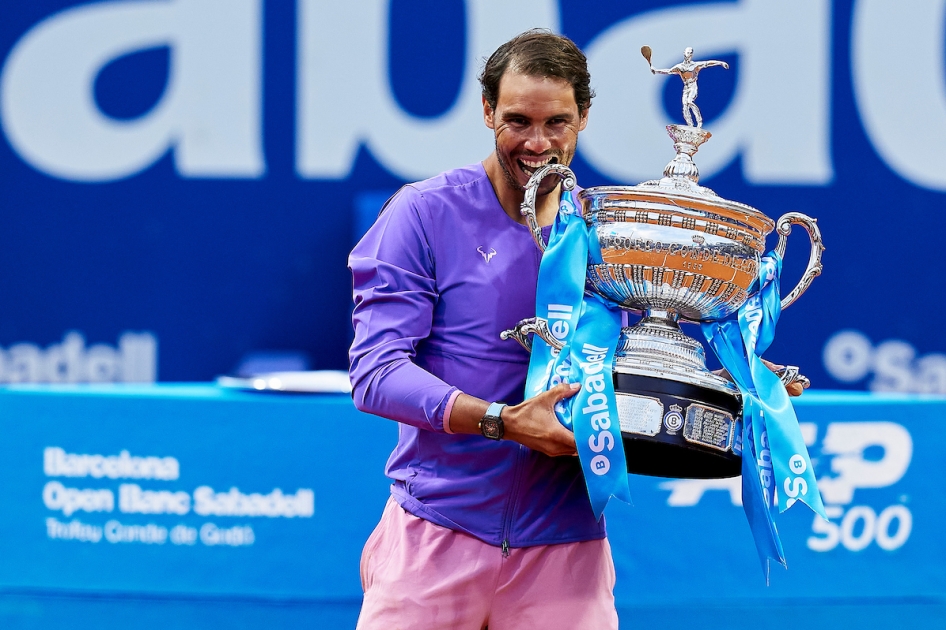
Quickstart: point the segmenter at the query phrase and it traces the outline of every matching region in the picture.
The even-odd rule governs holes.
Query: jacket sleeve
[[[360,410],[428,430],[444,432],[444,412],[451,395],[456,389],[414,363],[417,347],[431,332],[434,308],[438,299],[434,257],[429,232],[424,226],[425,200],[417,190],[409,186],[401,189],[386,205],[379,218],[353,250],[348,260],[353,279],[353,316],[354,340],[349,353],[354,405]]]

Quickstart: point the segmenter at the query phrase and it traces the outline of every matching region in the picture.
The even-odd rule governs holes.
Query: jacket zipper
[[[518,448],[514,470],[513,484],[506,510],[503,518],[501,551],[503,558],[508,558],[510,553],[509,537],[515,504],[518,496],[520,477],[525,446],[519,444]],[[532,250],[537,270],[541,263],[542,253],[536,248]],[[547,238],[543,240],[547,243]]]
[[[522,464],[525,446],[519,444],[514,469],[513,485],[505,512],[502,530],[502,537],[501,550],[504,558],[509,557],[509,536],[514,513],[515,504],[518,496]]]

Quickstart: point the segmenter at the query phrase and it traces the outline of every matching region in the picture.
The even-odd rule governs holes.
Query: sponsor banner
[[[396,424],[356,412],[347,396],[288,396],[227,392],[208,386],[121,389],[60,386],[0,390],[0,472],[5,488],[0,505],[0,588],[27,588],[77,592],[229,595],[360,600],[359,563],[361,548],[378,519],[389,491],[382,465],[396,442]]]
[[[808,392],[795,405],[805,442],[809,450],[828,519],[803,511],[791,510],[780,516],[779,527],[788,569],[772,565],[770,587],[766,587],[759,574],[749,531],[743,524],[741,479],[694,480],[630,478],[635,508],[616,505],[607,510],[608,526],[619,577],[616,589],[617,601],[677,601],[681,598],[719,603],[726,600],[804,598],[811,603],[821,598],[859,598],[890,601],[912,597],[946,597],[946,569],[939,560],[946,551],[946,545],[938,533],[938,521],[946,516],[946,504],[937,488],[939,463],[946,439],[939,428],[946,401]],[[682,585],[700,581],[701,590],[680,591]],[[649,570],[661,576],[660,580],[633,579],[647,576]]]
[[[360,602],[359,564],[362,547],[378,520],[389,492],[382,468],[396,441],[396,423],[357,413],[347,397],[234,393],[196,385],[127,388],[23,387],[0,389],[0,474],[5,481],[0,506],[0,587],[8,591],[145,594],[151,597],[232,596],[314,602]],[[634,505],[611,501],[605,513],[617,573],[616,600],[620,610],[664,607],[670,620],[678,608],[786,605],[835,607],[838,603],[946,601],[946,544],[939,532],[946,510],[939,482],[946,439],[940,429],[946,401],[861,394],[807,392],[795,405],[829,519],[796,508],[781,515],[778,527],[789,569],[772,566],[771,585],[766,588],[741,503],[741,478],[696,481],[629,476]]]
[[[915,346],[901,339],[888,339],[875,343],[861,331],[847,329],[839,331],[830,337],[824,347],[822,359],[825,368],[834,381],[848,385],[866,385],[867,389],[877,392],[897,392],[946,395],[946,354],[938,352],[921,355]]]
[[[114,341],[124,331],[147,331],[162,342],[154,366],[135,368],[135,380],[207,380],[232,370],[248,351],[297,350],[309,354],[314,368],[345,368],[349,333],[350,281],[344,263],[353,239],[365,229],[363,204],[380,192],[486,157],[494,143],[483,122],[477,77],[483,58],[512,35],[534,26],[570,35],[587,54],[597,95],[573,165],[581,186],[634,184],[658,177],[672,150],[663,126],[680,120],[680,80],[651,75],[638,51],[646,42],[658,67],[670,67],[692,45],[697,59],[723,59],[731,69],[701,76],[698,104],[712,138],[696,155],[703,183],[727,198],[751,204],[773,218],[794,210],[817,217],[827,246],[824,274],[783,317],[768,359],[800,365],[816,386],[941,392],[946,389],[939,329],[926,313],[944,310],[946,296],[930,289],[920,270],[938,269],[946,174],[946,154],[928,150],[945,142],[941,57],[946,5],[937,0],[891,3],[864,0],[694,1],[469,0],[458,2],[195,0],[141,1],[36,0],[5,5],[0,28],[0,198],[4,247],[0,249],[1,347],[26,343],[41,350],[66,343],[63,333],[78,328],[89,342]],[[127,380],[125,355],[92,357],[91,346],[80,367],[94,380]],[[849,360],[821,360],[831,339],[841,330],[855,330],[871,342],[869,362],[842,343]],[[784,285],[800,276],[807,254],[804,234],[795,234],[788,244]],[[38,358],[25,360],[6,380],[52,380]],[[880,308],[904,295],[922,295],[921,308]],[[896,287],[889,297],[876,287]]]
[[[152,333],[125,332],[120,335],[117,346],[99,343],[86,347],[85,337],[79,331],[71,331],[65,334],[61,343],[55,343],[43,348],[35,344],[23,342],[16,343],[5,349],[0,347],[0,383],[100,383],[105,382],[152,383],[157,380],[158,342]]]

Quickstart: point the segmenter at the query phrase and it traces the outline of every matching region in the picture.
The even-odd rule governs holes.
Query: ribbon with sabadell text
[[[563,382],[581,382],[579,393],[555,406],[560,423],[574,431],[582,470],[595,516],[599,519],[611,496],[630,502],[623,446],[612,379],[612,363],[621,325],[620,310],[584,288],[589,255],[597,261],[601,254],[590,250],[591,240],[588,226],[578,212],[570,193],[565,192],[540,266],[535,313],[548,321],[550,334],[565,346],[558,352],[537,336],[533,340],[525,397],[531,398]],[[825,514],[815,475],[789,396],[781,380],[760,359],[771,344],[781,310],[779,284],[782,263],[780,255],[772,252],[762,258],[758,277],[750,289],[751,296],[738,311],[735,319],[703,323],[702,330],[708,342],[742,394],[743,410],[741,423],[743,504],[767,582],[771,559],[785,566],[785,558],[772,513],[775,500],[781,513],[800,500],[824,518]]]
[[[770,559],[787,566],[771,510],[777,494],[779,511],[783,512],[797,501],[803,502],[825,519],[825,512],[812,465],[790,400],[784,384],[761,360],[761,356],[773,341],[777,322],[781,312],[779,285],[782,261],[777,253],[771,252],[761,260],[758,278],[750,289],[751,296],[738,311],[736,320],[702,323],[702,329],[708,343],[739,389],[743,403],[742,495],[744,508],[768,584]]]
[[[533,339],[526,389],[526,398],[531,398],[563,382],[581,383],[580,391],[555,407],[560,423],[574,431],[579,459],[595,517],[599,520],[611,496],[630,502],[623,442],[621,437],[612,377],[612,363],[621,325],[620,311],[594,294],[585,292],[585,272],[588,261],[590,235],[588,226],[577,211],[571,193],[564,191],[559,211],[540,265],[536,302],[536,315],[547,320],[551,335],[564,344],[562,351],[556,351],[537,335]]]

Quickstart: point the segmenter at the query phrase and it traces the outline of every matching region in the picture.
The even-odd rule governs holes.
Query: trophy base
[[[615,372],[614,381],[621,431],[629,473],[662,477],[707,479],[733,477],[741,474],[741,402],[738,397],[720,390],[663,378]]]

